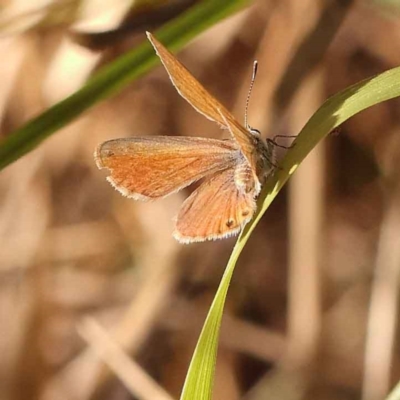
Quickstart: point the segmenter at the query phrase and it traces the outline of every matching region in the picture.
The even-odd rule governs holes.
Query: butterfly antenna
[[[256,76],[257,72],[258,63],[256,59],[253,64],[253,71],[250,85],[246,101],[245,112],[245,121],[244,119],[246,129],[248,129],[250,128],[248,124],[248,111],[249,103]]]

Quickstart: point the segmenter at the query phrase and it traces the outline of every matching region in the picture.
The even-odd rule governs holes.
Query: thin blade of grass
[[[133,81],[143,75],[153,67],[158,61],[153,49],[147,41],[100,70],[97,74],[90,79],[84,87],[38,116],[0,141],[0,170],[36,147],[41,142],[100,101],[116,93]],[[159,30],[156,35],[163,43],[172,49],[176,50],[198,34],[222,19],[230,15],[249,4],[251,0],[227,0],[221,1],[207,0],[199,3]]]
[[[280,164],[280,168],[274,176],[267,182],[260,195],[258,202],[258,209],[254,218],[244,229],[239,237],[229,260],[220,284],[208,314],[191,361],[180,400],[210,400],[212,396],[212,389],[214,377],[219,334],[224,305],[230,282],[239,256],[257,224],[285,183],[313,148],[327,135],[335,128],[354,115],[378,103],[400,96],[400,66],[373,77],[362,81],[342,91],[328,99],[309,120]],[[312,188],[306,188],[303,190],[312,190]]]
[[[397,383],[397,384],[386,398],[386,400],[400,400],[400,382]]]

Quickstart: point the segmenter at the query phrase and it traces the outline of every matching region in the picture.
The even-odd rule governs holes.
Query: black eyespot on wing
[[[229,219],[226,223],[226,226],[229,228],[233,226],[235,222],[233,219]]]

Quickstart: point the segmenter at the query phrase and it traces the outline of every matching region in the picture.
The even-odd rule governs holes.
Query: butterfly
[[[237,234],[252,218],[256,210],[256,200],[266,179],[274,170],[274,141],[270,139],[263,141],[259,131],[250,127],[247,123],[247,109],[256,71],[256,63],[246,105],[245,126],[241,125],[226,108],[207,91],[175,57],[151,33],[147,33],[148,38],[168,73],[171,80],[180,95],[190,103],[197,111],[223,128],[229,131],[231,138],[223,140],[195,137],[157,136],[125,138],[106,141],[98,146],[95,152],[95,158],[98,168],[108,168],[110,175],[107,179],[119,192],[130,198],[147,201],[165,197],[182,189],[199,180],[204,179],[202,183],[184,202],[177,216],[174,237],[182,243],[187,243],[224,238]]]

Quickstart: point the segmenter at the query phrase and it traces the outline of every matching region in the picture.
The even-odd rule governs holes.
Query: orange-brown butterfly
[[[95,158],[99,168],[106,168],[110,171],[109,182],[124,195],[139,200],[151,200],[161,198],[176,192],[198,180],[205,178],[204,182],[185,200],[177,216],[174,236],[178,241],[186,243],[224,238],[238,233],[252,217],[256,209],[256,199],[266,178],[274,169],[274,141],[261,139],[260,132],[249,127],[247,123],[247,109],[249,96],[246,103],[245,126],[241,125],[224,106],[219,103],[162,44],[149,33],[146,34],[167,71],[172,82],[181,96],[187,100],[196,110],[229,131],[233,138],[225,140],[202,138],[159,136],[118,139],[104,142],[96,149]],[[255,67],[250,90],[253,84],[256,71]]]

